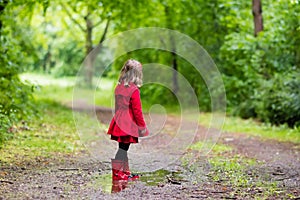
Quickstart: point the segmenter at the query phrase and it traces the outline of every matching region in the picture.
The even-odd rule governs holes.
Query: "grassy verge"
[[[15,126],[14,134],[14,138],[6,142],[0,152],[1,156],[0,159],[0,163],[13,163],[30,162],[36,158],[56,156],[60,154],[70,154],[79,151],[83,149],[76,131],[76,129],[73,118],[73,114],[71,110],[57,103],[50,101],[40,101],[38,106],[40,107],[41,112],[37,118],[29,122],[24,122]],[[87,122],[91,119],[84,115],[81,115],[83,121]]]
[[[222,128],[223,132],[232,132],[245,133],[250,135],[257,136],[267,139],[274,139],[280,141],[285,141],[297,143],[300,143],[300,127],[290,128],[285,125],[277,126],[272,125],[264,123],[261,123],[252,119],[248,119],[246,120],[238,117],[226,116],[225,122]],[[210,120],[212,116],[212,113],[201,113],[200,124],[205,125],[203,126],[209,127],[210,125]]]

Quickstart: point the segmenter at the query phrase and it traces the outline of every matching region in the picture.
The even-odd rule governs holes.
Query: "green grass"
[[[300,143],[300,127],[294,129],[290,128],[285,125],[277,126],[272,125],[258,122],[258,121],[251,119],[242,119],[238,117],[226,116],[225,122],[222,128],[223,132],[230,132],[245,133],[249,135],[258,136],[267,139],[274,139],[280,141],[286,141],[291,142]],[[201,124],[207,127],[210,126],[210,122],[212,115],[212,113],[201,113],[200,121],[200,125]]]
[[[109,107],[113,107],[112,100],[112,93],[111,91],[99,90],[95,90],[84,88],[76,88],[75,93],[74,92],[74,87],[63,87],[57,86],[53,85],[55,86],[44,86],[39,88],[35,91],[34,95],[36,99],[49,99],[57,101],[64,104],[69,104],[70,106],[74,99],[74,101],[83,101],[87,103],[87,104],[101,106]]]
[[[48,99],[62,103],[71,105],[72,101],[83,101],[89,104],[94,104],[100,106],[111,107],[113,106],[112,101],[114,97],[113,95],[114,83],[112,80],[105,78],[98,79],[94,78],[93,84],[93,88],[89,88],[81,86],[75,85],[76,81],[76,77],[72,77],[54,78],[50,75],[37,74],[33,73],[27,73],[20,75],[20,76],[23,81],[36,86],[35,89],[34,95],[36,99]]]
[[[241,156],[236,156],[228,158],[220,157],[211,157],[209,160],[212,166],[212,171],[211,176],[214,181],[224,181],[229,183],[227,184],[233,185],[239,187],[246,187],[250,185],[251,177],[245,173],[246,168],[249,167],[253,166],[256,164],[256,160],[254,159],[245,158]]]
[[[15,163],[29,161],[37,157],[50,157],[58,153],[67,154],[75,152],[83,149],[78,135],[76,129],[73,118],[73,114],[71,110],[56,103],[49,101],[42,101],[37,106],[41,107],[41,112],[37,118],[24,124],[17,124],[13,139],[6,142],[0,152],[1,156],[0,159],[0,163]],[[89,122],[90,118],[84,115],[81,115],[82,121]]]

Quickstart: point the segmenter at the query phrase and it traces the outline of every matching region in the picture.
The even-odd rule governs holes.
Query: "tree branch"
[[[67,14],[73,22],[77,25],[78,25],[79,28],[84,32],[86,32],[85,28],[82,26],[81,25],[72,15],[70,12],[63,3],[61,4],[63,8],[66,12]]]
[[[102,23],[101,19],[100,21],[94,24],[93,27],[93,28],[101,24]]]
[[[110,21],[110,17],[109,17],[106,24],[103,34],[99,42],[100,45],[105,39],[108,29]]]

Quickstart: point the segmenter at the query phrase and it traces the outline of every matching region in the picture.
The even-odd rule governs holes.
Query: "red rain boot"
[[[128,176],[125,172],[124,174],[124,161],[121,160],[111,159],[112,167],[112,179],[115,180],[128,180]]]
[[[117,193],[125,189],[126,189],[128,182],[129,181],[123,180],[113,180],[112,183],[112,188],[111,192],[113,193]]]
[[[129,167],[129,164],[127,159],[125,162],[124,160],[124,173],[128,176],[128,180],[136,180],[140,178],[141,177],[137,174],[131,174]]]

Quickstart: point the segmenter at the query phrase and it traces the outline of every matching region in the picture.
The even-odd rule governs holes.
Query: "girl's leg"
[[[128,148],[129,150],[130,143],[124,143],[120,142],[119,144],[119,148],[115,156],[115,159],[118,160],[122,160],[127,161],[128,159],[127,154]]]
[[[139,178],[139,175],[135,174],[131,174],[129,167],[127,154],[128,148],[129,150],[130,143],[121,143],[120,141],[119,146],[119,148],[117,152],[115,157],[115,161],[113,162],[120,161],[118,162],[123,162],[123,165],[122,172],[127,176],[128,180],[135,180]]]

